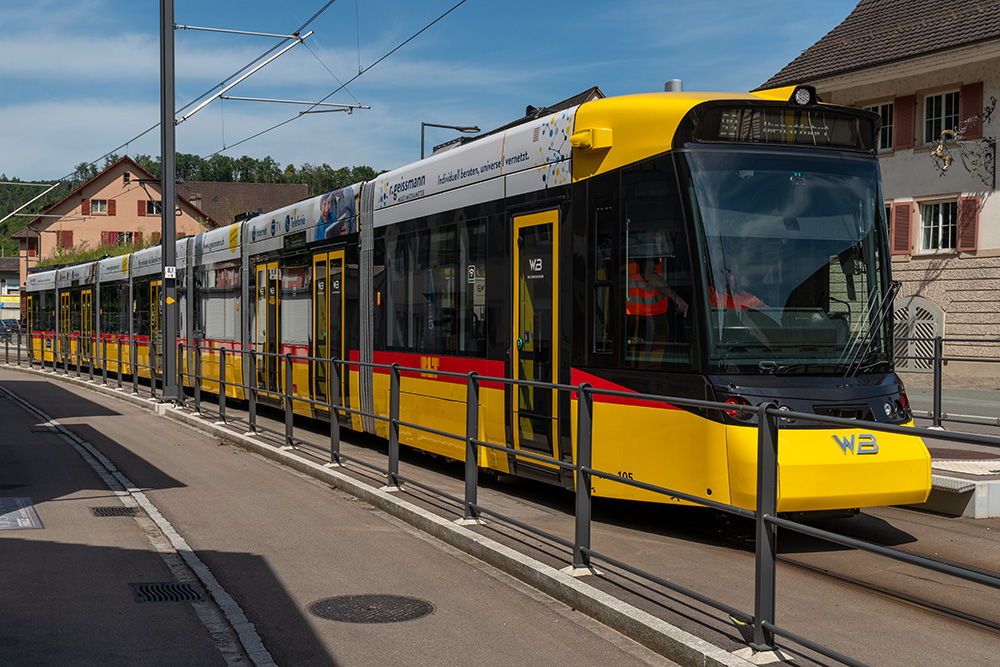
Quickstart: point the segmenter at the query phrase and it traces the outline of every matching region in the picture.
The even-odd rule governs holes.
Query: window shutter
[[[70,249],[73,245],[73,230],[63,230],[57,232],[57,239],[58,247],[64,249]]]
[[[982,120],[981,116],[983,109],[983,82],[977,82],[962,87],[960,91],[960,126],[970,119],[976,117],[975,121],[971,122],[965,129],[963,139],[969,140],[982,138]]]
[[[891,254],[896,255],[903,255],[910,254],[910,228],[912,212],[912,203],[907,202],[899,204],[892,204],[892,243]]]
[[[137,211],[137,216],[145,216],[147,207],[145,200],[140,200],[136,203],[138,204]]]
[[[138,231],[133,233],[133,240],[135,244],[140,244],[142,239],[142,231]]]
[[[109,232],[105,231],[101,231],[101,244],[104,245],[109,245],[110,243],[110,237]]]
[[[107,202],[107,214],[110,216],[116,216],[116,199],[109,199]]]
[[[964,252],[972,252],[977,250],[977,243],[980,201],[978,196],[960,198],[958,205],[958,250]]]
[[[916,105],[916,99],[914,95],[896,98],[894,104],[895,125],[894,130],[894,150],[910,149],[914,147]]]
[[[90,215],[91,211],[91,205],[89,199],[84,199],[81,204],[81,215]]]

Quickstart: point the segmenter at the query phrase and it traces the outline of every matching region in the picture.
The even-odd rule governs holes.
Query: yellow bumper
[[[920,437],[857,429],[781,429],[779,433],[778,456],[778,510],[784,512],[841,509],[920,503],[926,501],[931,485],[930,454]],[[755,428],[727,426],[727,445],[729,452],[732,504],[749,509],[756,508],[757,432]]]

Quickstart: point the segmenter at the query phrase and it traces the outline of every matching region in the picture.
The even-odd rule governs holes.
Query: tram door
[[[67,357],[70,353],[71,311],[71,294],[68,292],[63,292],[59,294],[60,302],[60,311],[59,324],[60,340],[59,353]]]
[[[313,348],[311,356],[321,359],[344,359],[343,333],[344,323],[344,250],[318,254],[314,257],[313,278]],[[347,381],[346,367],[342,366],[338,369],[325,362],[312,361],[313,395],[316,401],[328,402],[333,388],[330,383],[339,371],[341,378],[340,395],[342,402],[346,396],[345,389]]]
[[[163,339],[162,328],[162,316],[163,308],[160,298],[162,281],[157,280],[150,283],[149,306],[150,327],[149,344],[149,364],[151,374],[161,369],[161,356]]]
[[[551,383],[556,381],[558,338],[557,322],[558,299],[556,288],[558,209],[514,217],[514,285],[512,362],[518,380]],[[517,386],[512,404],[514,448],[548,456],[557,457],[556,423],[557,391],[549,388]]]
[[[80,330],[82,339],[83,354],[88,357],[92,355],[93,349],[93,309],[92,290],[84,290],[82,293],[82,303],[81,326]]]
[[[281,383],[281,371],[280,346],[279,317],[278,310],[280,305],[279,288],[280,273],[278,262],[263,262],[255,265],[257,296],[257,304],[255,314],[254,349],[257,354],[257,387],[261,390],[278,393],[283,390]]]

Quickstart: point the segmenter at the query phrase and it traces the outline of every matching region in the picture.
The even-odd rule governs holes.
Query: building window
[[[921,250],[929,252],[954,252],[956,248],[956,238],[958,215],[958,201],[923,204],[921,208]]]
[[[878,146],[878,151],[888,151],[893,149],[894,105],[892,102],[866,107],[865,110],[878,114],[881,119],[881,128]]]
[[[122,246],[141,242],[142,232],[118,231],[101,231],[101,245]]]
[[[145,200],[146,208],[146,215],[154,216],[158,216],[161,214],[160,205],[160,201]]]
[[[926,97],[924,101],[925,113],[925,143],[931,143],[939,140],[942,132],[946,130],[957,130],[959,126],[959,103],[960,99],[959,92],[951,92]]]
[[[92,214],[107,214],[107,200],[91,199],[90,210]]]

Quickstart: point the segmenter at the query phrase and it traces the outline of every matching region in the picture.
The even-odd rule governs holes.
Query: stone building
[[[814,85],[823,101],[873,110],[883,118],[879,152],[890,237],[893,276],[903,284],[895,304],[896,338],[942,336],[953,339],[1000,338],[1000,197],[996,197],[996,140],[1000,117],[996,110],[1000,89],[1000,0],[861,0],[846,19],[766,82],[759,89],[799,84]],[[1000,359],[1000,345],[977,343],[948,343],[945,355],[970,359],[950,362],[947,373],[999,375],[1000,366],[978,362],[982,358]],[[934,349],[929,341],[897,341],[897,356],[922,356]],[[904,358],[899,365],[904,370],[929,369],[928,361]]]

